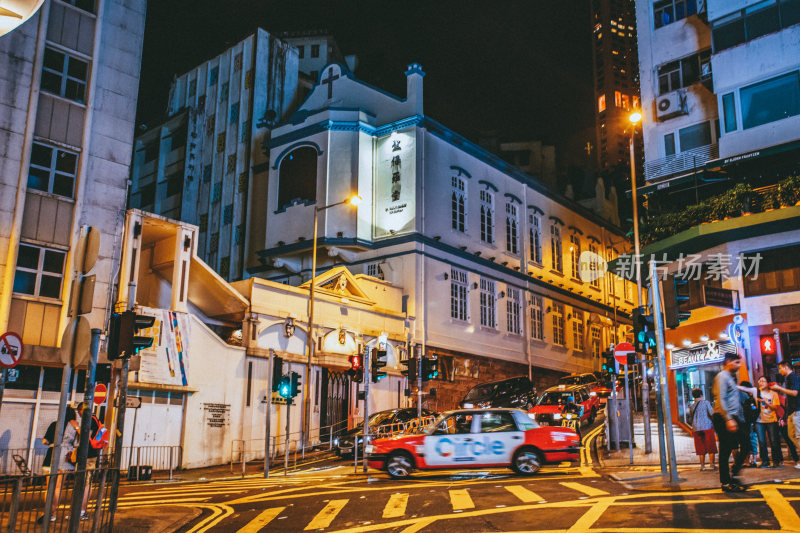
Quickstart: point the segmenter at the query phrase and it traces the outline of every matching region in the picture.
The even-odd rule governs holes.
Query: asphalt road
[[[270,479],[247,477],[240,480],[125,487],[120,506],[133,506],[145,513],[148,506],[179,505],[200,508],[204,512],[180,531],[285,532],[317,531],[332,532],[467,532],[504,531],[573,532],[794,531],[800,532],[800,481],[752,486],[745,494],[726,494],[717,489],[676,492],[662,491],[631,491],[595,471],[592,456],[583,454],[581,465],[567,464],[547,467],[534,476],[520,477],[505,469],[417,472],[410,480],[392,480],[384,473],[354,474],[353,466],[342,461],[326,461],[306,465],[290,475],[272,475]],[[585,441],[591,439],[591,432],[584,430]]]

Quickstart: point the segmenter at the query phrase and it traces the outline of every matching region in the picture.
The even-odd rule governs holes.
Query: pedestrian
[[[767,378],[763,376],[759,378],[757,396],[760,408],[758,418],[755,425],[757,434],[761,461],[760,468],[770,467],[768,451],[768,445],[772,453],[772,467],[778,467],[782,461],[782,452],[778,435],[778,425],[777,406],[781,405],[778,394],[770,389]]]
[[[691,393],[694,400],[689,410],[689,420],[691,423],[696,454],[700,457],[701,471],[706,470],[705,463],[706,453],[709,456],[710,470],[715,470],[715,455],[717,452],[716,440],[713,428],[713,408],[710,402],[704,399],[703,392],[700,388],[694,388]]]
[[[42,443],[46,446],[48,446],[42,465],[42,470],[49,475],[51,469],[52,457],[54,445],[55,437],[56,421],[52,421],[48,427],[42,439]]]
[[[786,429],[785,434],[789,439],[796,449],[800,447],[800,411],[798,411],[798,392],[800,392],[800,377],[794,371],[789,361],[784,360],[779,363],[778,367],[780,375],[784,376],[784,386],[775,385],[770,388],[785,395],[785,409]],[[795,457],[795,468],[800,469],[800,464]],[[796,450],[793,456],[796,457]]]
[[[748,436],[747,445],[747,450],[740,450],[746,457],[744,467],[756,467],[758,445],[758,441],[755,426],[759,413],[759,405],[757,400],[758,390],[748,381],[742,381],[738,388],[740,392],[740,399],[742,403],[743,415],[745,423],[745,430]]]
[[[740,492],[745,490],[737,476],[746,458],[748,436],[745,430],[743,411],[736,380],[736,375],[741,365],[741,359],[737,353],[726,353],[724,359],[723,368],[716,376],[713,383],[714,405],[713,423],[719,442],[719,471],[722,490],[726,492]],[[740,453],[735,455],[733,469],[729,464],[731,454],[734,449],[739,449]]]
[[[75,470],[73,451],[77,448],[78,442],[78,427],[76,412],[74,408],[68,405],[65,412],[65,426],[61,444],[61,448],[60,459],[58,467],[58,474],[56,475],[55,488],[51,508],[50,522],[55,522],[61,494],[61,489],[66,473],[71,472]],[[41,524],[44,519],[44,514],[37,519],[37,524]],[[54,428],[54,440],[55,438],[55,426]]]
[[[81,511],[80,520],[84,521],[89,519],[86,511],[91,488],[91,474],[90,470],[96,469],[100,450],[93,447],[89,442],[87,457],[84,490]],[[99,428],[98,422],[93,414],[92,414],[89,420],[89,435],[91,439],[97,432]],[[86,403],[82,401],[77,408],[77,413],[82,424],[83,418],[83,414],[86,408]]]

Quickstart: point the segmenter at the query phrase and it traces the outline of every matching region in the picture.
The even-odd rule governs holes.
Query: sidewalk
[[[644,454],[644,426],[641,413],[634,413],[634,446],[633,464],[630,463],[630,454],[626,441],[619,442],[621,450],[609,450],[603,433],[593,441],[601,469],[605,469],[612,479],[619,481],[632,490],[670,490],[674,491],[706,489],[720,489],[719,471],[700,471],[699,457],[695,454],[693,437],[679,426],[674,426],[673,432],[675,447],[676,462],[678,466],[678,484],[669,487],[669,475],[661,476],[661,464],[657,422],[653,413],[651,424],[652,453]],[[744,468],[739,476],[745,484],[764,483],[779,483],[800,479],[800,470],[789,460],[783,466],[776,468]],[[789,458],[788,453],[784,453],[784,457]]]

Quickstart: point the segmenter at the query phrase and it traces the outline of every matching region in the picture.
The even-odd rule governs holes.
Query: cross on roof
[[[333,73],[333,68],[330,68],[327,73],[328,77],[322,80],[322,84],[323,83],[328,85],[328,99],[332,98],[332,89],[333,81],[339,78],[338,74],[334,76]]]

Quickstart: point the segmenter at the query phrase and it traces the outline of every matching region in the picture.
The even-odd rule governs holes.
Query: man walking
[[[714,406],[713,423],[719,442],[719,471],[722,490],[726,492],[741,492],[745,490],[741,483],[735,476],[739,473],[746,458],[749,438],[745,422],[736,379],[736,375],[741,365],[741,359],[737,353],[729,353],[725,355],[723,369],[716,376],[713,384]],[[739,449],[738,453],[734,454],[734,465],[730,470],[729,461],[731,453],[734,449]]]
[[[770,389],[780,392],[786,396],[785,410],[786,424],[788,436],[796,448],[800,448],[800,412],[797,407],[800,402],[798,395],[800,388],[800,377],[793,370],[790,362],[785,360],[779,364],[779,373],[785,377],[784,386],[773,385]],[[795,467],[800,469],[800,462],[796,462]]]

